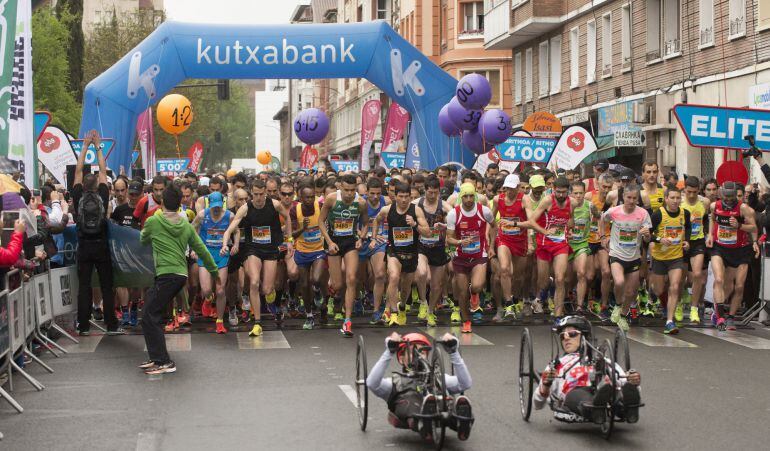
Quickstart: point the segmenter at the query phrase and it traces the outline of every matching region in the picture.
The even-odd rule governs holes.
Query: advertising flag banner
[[[22,181],[30,188],[38,188],[37,171],[37,161],[34,130],[34,114],[32,80],[31,18],[31,1],[25,1],[18,4],[17,9],[12,75],[10,109],[8,116],[8,158],[19,162]],[[5,35],[4,38],[10,40],[12,35]],[[0,33],[5,33],[4,29]]]
[[[303,149],[300,156],[300,168],[305,169],[312,169],[317,165],[319,157],[317,149],[314,148],[307,144]]]
[[[561,169],[570,170],[575,168],[588,156],[597,150],[597,145],[592,134],[584,128],[580,126],[569,126],[562,134],[557,143],[554,151],[547,166],[550,170]]]
[[[12,79],[14,64],[14,55],[16,28],[16,18],[17,0],[10,0],[6,2],[0,2],[0,156],[8,157],[9,144],[9,126],[8,121],[12,95]]]
[[[378,100],[369,100],[364,105],[362,109],[361,144],[361,167],[368,170],[370,167],[369,154],[371,150],[374,139],[376,128],[380,121],[380,116],[381,102]]]
[[[152,109],[149,108],[139,115],[136,126],[136,131],[139,142],[141,152],[142,166],[145,170],[148,179],[154,176],[156,171],[155,156],[155,148],[152,113]]]
[[[408,168],[412,168],[416,170],[420,170],[420,154],[415,125],[413,121],[409,130],[408,142],[406,152],[405,164],[404,167]]]
[[[750,144],[745,138],[750,135],[754,137],[756,146],[761,150],[770,151],[770,110],[766,110],[705,106],[686,104],[681,104],[674,107],[674,113],[690,145],[694,147],[711,148],[736,149],[745,150],[750,148]]]
[[[203,154],[203,144],[199,141],[195,141],[195,142],[188,151],[189,166],[188,167],[189,171],[193,172],[197,172],[201,163]]]
[[[409,112],[395,102],[392,102],[389,108],[386,121],[386,127],[383,134],[382,151],[385,152],[394,152],[398,150],[399,141],[403,138],[404,133],[408,124],[409,118]]]
[[[60,128],[48,125],[40,138],[37,142],[37,151],[38,159],[51,174],[55,178],[57,182],[66,186],[67,182],[66,173],[66,165],[73,165],[77,163],[77,157],[65,132]]]

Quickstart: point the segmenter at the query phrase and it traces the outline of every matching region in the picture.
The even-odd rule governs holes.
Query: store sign
[[[598,109],[598,136],[607,136],[614,135],[616,131],[641,131],[641,127],[633,122],[633,117],[634,102],[626,102],[606,107]]]
[[[526,119],[522,127],[525,131],[529,132],[532,136],[543,138],[556,138],[562,133],[562,123],[556,116],[548,112],[539,111],[532,114]]]
[[[564,127],[569,126],[589,121],[589,111],[585,111],[561,117],[561,122]]]
[[[536,163],[548,163],[558,140],[540,138],[511,136],[502,144],[496,146],[502,160],[507,161],[514,161]]]
[[[637,130],[625,130],[621,131],[614,131],[614,147],[641,147],[645,146],[646,140],[644,132]]]
[[[765,83],[763,84],[756,85],[749,88],[749,95],[748,104],[750,108],[761,109],[770,109],[770,83]]]
[[[744,139],[747,135],[753,135],[758,149],[770,151],[770,111],[762,110],[681,104],[674,107],[674,113],[691,147],[738,149],[746,149],[750,147],[748,141]]]

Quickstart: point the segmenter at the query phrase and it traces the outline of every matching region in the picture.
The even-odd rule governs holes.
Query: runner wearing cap
[[[528,219],[530,218],[539,205],[541,201],[545,198],[544,194],[546,187],[545,180],[542,175],[536,174],[529,177],[530,193],[522,198]],[[538,271],[538,267],[536,263],[535,254],[537,246],[535,231],[530,228],[528,235],[527,268],[531,268],[533,281],[530,290],[537,290]],[[546,301],[547,297],[541,292],[531,303],[525,299],[521,314],[525,317],[531,316],[532,313],[537,314],[543,313],[543,309],[542,302]]]
[[[593,172],[594,176],[590,178],[583,181],[586,188],[586,192],[589,192],[597,190],[599,185],[599,179],[600,175],[608,171],[610,166],[608,159],[600,159],[595,161],[593,165]]]
[[[447,214],[447,245],[456,246],[456,251],[452,261],[454,272],[454,298],[459,301],[463,324],[462,333],[472,333],[469,303],[470,295],[478,296],[486,284],[486,272],[489,255],[495,251],[488,246],[494,233],[495,225],[491,210],[476,201],[476,191],[473,183],[464,183],[460,188],[459,197],[462,202]]]
[[[505,316],[515,318],[515,311],[513,306],[516,302],[513,296],[512,284],[514,277],[518,280],[526,264],[527,250],[527,230],[519,225],[527,222],[527,213],[523,204],[524,192],[520,187],[520,177],[515,174],[510,174],[505,179],[503,186],[503,191],[493,205],[492,214],[494,218],[498,218],[499,213],[497,234],[495,242],[500,268],[500,282],[505,304]],[[493,319],[495,323],[503,320],[503,306],[498,304],[496,313]]]

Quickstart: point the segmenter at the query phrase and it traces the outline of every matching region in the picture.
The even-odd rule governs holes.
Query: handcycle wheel
[[[605,375],[609,378],[612,389],[612,393],[606,409],[605,421],[600,426],[601,432],[604,438],[608,439],[612,432],[614,426],[615,412],[615,405],[617,393],[617,383],[616,360],[612,345],[609,339],[605,339],[599,347],[599,354],[597,358],[605,358]]]
[[[356,356],[356,371],[355,378],[356,402],[359,424],[362,431],[366,430],[368,415],[368,390],[366,384],[366,380],[368,376],[368,369],[363,335],[359,335],[358,338]]]
[[[617,329],[614,340],[613,351],[614,360],[620,364],[624,371],[628,371],[631,367],[629,346],[626,334],[622,329]]]
[[[519,357],[518,380],[520,407],[523,420],[528,421],[531,415],[534,384],[533,345],[528,327],[522,331]]]
[[[430,384],[430,391],[436,398],[436,404],[438,416],[432,422],[432,439],[436,450],[441,450],[444,443],[446,432],[446,420],[449,412],[448,401],[448,395],[446,383],[446,374],[443,353],[439,347],[434,347],[431,359]]]

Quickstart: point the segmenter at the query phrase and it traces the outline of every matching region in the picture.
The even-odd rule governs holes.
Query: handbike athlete
[[[422,353],[427,360],[431,344],[427,337],[419,333],[410,333],[402,336],[394,331],[385,341],[385,350],[367,377],[366,385],[375,395],[387,401],[388,407],[388,421],[396,428],[410,429],[420,433],[425,440],[432,439],[430,421],[422,421],[415,415],[436,413],[438,408],[437,400],[433,394],[425,394],[416,373],[418,369],[414,357],[415,353]],[[458,349],[459,343],[456,337],[447,333],[436,343],[441,343],[449,355],[456,375],[445,375],[446,387],[450,397],[448,401],[451,414],[447,426],[457,432],[459,440],[468,440],[474,421],[470,401],[462,392],[471,388],[472,379]],[[402,367],[402,372],[394,372],[392,377],[384,377],[394,353]]]
[[[604,423],[606,416],[606,409],[589,407],[608,404],[612,394],[612,385],[604,378],[596,388],[592,386],[592,373],[599,371],[604,372],[604,364],[609,364],[609,359],[599,360],[594,364],[583,359],[585,352],[583,338],[587,341],[591,340],[591,324],[584,318],[575,315],[565,317],[558,322],[555,329],[564,352],[555,366],[551,362],[545,369],[533,398],[535,408],[539,410],[543,408],[550,397],[554,405],[569,412],[599,424]],[[616,373],[619,378],[620,392],[616,412],[629,423],[638,422],[638,407],[640,403],[639,386],[641,382],[640,373],[632,369],[627,374],[616,364]]]

